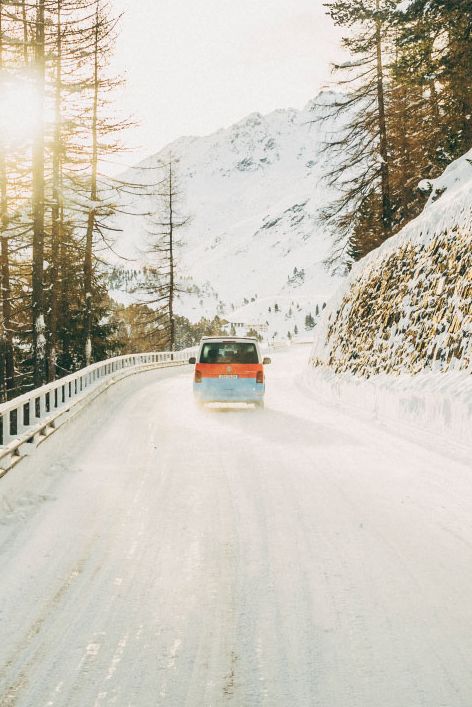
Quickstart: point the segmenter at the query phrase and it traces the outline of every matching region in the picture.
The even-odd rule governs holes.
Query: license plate
[[[218,378],[223,379],[237,379],[238,377],[238,375],[234,375],[222,374],[218,376],[220,377]]]

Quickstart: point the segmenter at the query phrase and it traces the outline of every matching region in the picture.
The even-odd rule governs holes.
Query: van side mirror
[[[264,357],[263,361],[263,365],[266,365],[271,364],[271,358],[269,357]]]
[[[190,359],[189,357],[188,363],[191,364],[196,364],[196,357],[191,357]]]

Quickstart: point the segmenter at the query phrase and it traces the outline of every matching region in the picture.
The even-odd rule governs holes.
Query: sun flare
[[[21,144],[32,139],[37,131],[39,122],[39,106],[38,95],[32,82],[22,78],[14,81],[2,82],[0,86],[0,138],[4,143],[13,144]]]

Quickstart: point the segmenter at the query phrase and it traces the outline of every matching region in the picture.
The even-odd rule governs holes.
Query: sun
[[[0,80],[0,139],[6,144],[14,146],[20,145],[33,139],[38,129],[40,111],[37,90],[30,79],[22,77],[11,78]]]

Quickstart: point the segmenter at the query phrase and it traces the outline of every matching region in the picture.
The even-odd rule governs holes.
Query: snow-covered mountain
[[[332,98],[332,94],[324,93],[301,110],[278,110],[265,116],[255,112],[232,126],[205,137],[184,137],[145,160],[123,177],[129,181],[148,184],[159,176],[158,165],[171,153],[178,162],[178,174],[183,193],[182,211],[191,218],[182,235],[183,244],[179,251],[180,273],[193,293],[180,298],[179,312],[194,320],[204,315],[223,314],[232,320],[269,322],[270,329],[277,328],[279,335],[285,336],[296,327],[301,331],[304,327],[305,316],[321,307],[338,283],[328,274],[323,264],[329,250],[329,239],[317,222],[317,212],[329,197],[321,182],[321,146],[330,124],[316,121]],[[117,224],[122,231],[116,243],[116,251],[132,260],[131,267],[143,266],[148,260],[145,250],[147,222],[145,217],[121,215]],[[140,213],[155,211],[156,205],[149,197],[128,197],[125,210]]]

